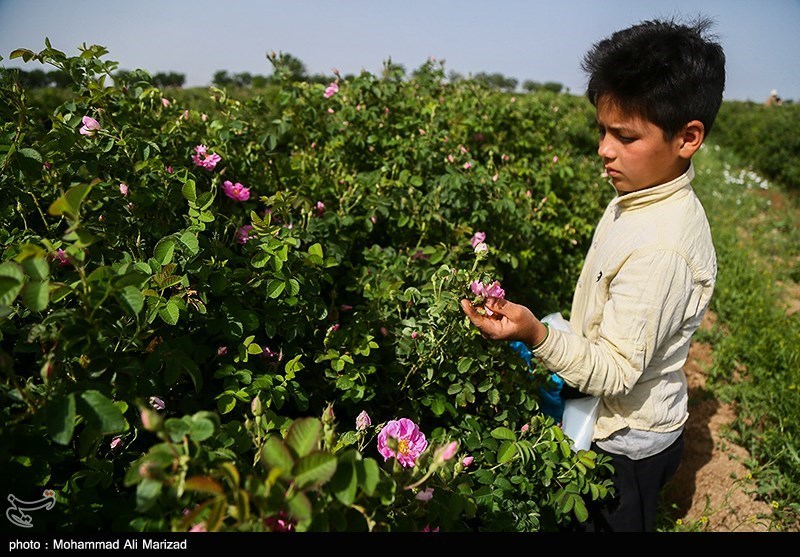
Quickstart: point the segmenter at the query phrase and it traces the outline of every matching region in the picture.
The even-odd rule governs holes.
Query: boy
[[[589,520],[579,527],[591,531],[654,531],[660,490],[676,471],[683,453],[683,428],[688,416],[686,378],[682,368],[687,358],[691,338],[709,304],[716,278],[716,256],[705,212],[691,186],[694,171],[691,159],[710,131],[722,100],[725,78],[725,58],[721,46],[704,36],[711,23],[703,18],[690,26],[662,20],[642,22],[595,44],[585,56],[582,67],[589,75],[587,95],[595,108],[599,137],[598,152],[617,195],[610,201],[597,227],[575,290],[570,315],[571,333],[548,328],[527,308],[503,299],[489,298],[486,303],[493,316],[480,315],[467,299],[460,302],[465,313],[486,339],[523,341],[546,368],[583,393],[602,397],[591,449],[611,457],[614,469],[615,497],[591,512]]]

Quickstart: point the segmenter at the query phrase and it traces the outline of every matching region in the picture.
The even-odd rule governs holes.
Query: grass
[[[766,181],[750,170],[728,150],[708,144],[695,157],[696,175],[693,185],[708,214],[718,258],[718,279],[710,310],[717,314],[717,322],[710,332],[699,332],[695,339],[712,344],[714,356],[707,387],[717,398],[734,406],[737,416],[725,435],[732,442],[747,449],[752,458],[745,463],[757,486],[757,496],[773,508],[772,529],[796,531],[800,525],[800,319],[798,282],[800,278],[800,205],[796,186],[793,190]],[[677,531],[703,529],[701,525],[679,523],[661,529]]]

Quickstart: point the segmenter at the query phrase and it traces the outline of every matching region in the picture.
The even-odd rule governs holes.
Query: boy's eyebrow
[[[636,129],[631,127],[627,127],[624,125],[611,125],[603,124],[600,120],[596,120],[597,127],[612,131],[616,133],[635,133]]]

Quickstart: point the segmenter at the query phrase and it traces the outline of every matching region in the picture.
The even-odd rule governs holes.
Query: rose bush
[[[467,81],[447,83],[442,65],[428,60],[410,78],[390,64],[380,76],[366,73],[329,84],[292,82],[275,55],[276,86],[244,99],[212,87],[198,110],[191,92],[158,90],[142,70],[109,85],[117,66],[100,46],[83,47],[80,56],[70,57],[47,44],[40,53],[19,49],[12,56],[53,65],[73,78],[73,91],[42,117],[9,70],[2,70],[0,119],[0,367],[3,373],[0,471],[24,492],[52,488],[59,503],[41,522],[50,530],[547,530],[586,514],[586,502],[608,495],[609,466],[592,452],[573,453],[559,426],[539,411],[538,386],[547,378],[544,370],[533,373],[508,345],[485,342],[469,324],[457,303],[480,283],[540,312],[565,311],[594,224],[612,190],[601,183],[599,165],[590,149],[591,109],[583,99],[549,93],[513,96]],[[414,436],[398,425],[405,419],[418,428]]]

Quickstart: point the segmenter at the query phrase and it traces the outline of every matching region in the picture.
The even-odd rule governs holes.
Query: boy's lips
[[[609,167],[605,167],[605,170],[608,176],[612,177],[621,175],[619,171],[613,168]]]

